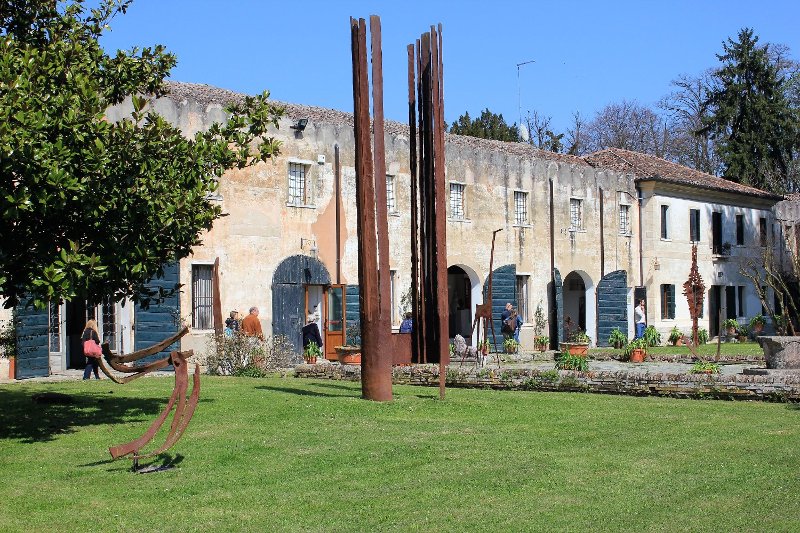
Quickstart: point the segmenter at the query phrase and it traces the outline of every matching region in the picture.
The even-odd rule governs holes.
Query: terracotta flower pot
[[[546,351],[546,344],[542,343],[543,344],[538,344],[536,347],[538,351],[542,352]]]
[[[758,334],[762,332],[764,328],[764,325],[762,324],[755,324],[753,327],[753,329],[754,333]]]
[[[646,351],[642,349],[633,349],[630,356],[630,361],[634,363],[640,363],[644,361],[646,353]]]
[[[316,356],[312,357],[306,357],[305,360],[306,364],[316,364],[317,358]]]
[[[341,346],[335,348],[338,361],[343,364],[361,365],[361,357],[360,346]]]

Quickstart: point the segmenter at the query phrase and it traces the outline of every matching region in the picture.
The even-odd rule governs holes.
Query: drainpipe
[[[341,284],[341,245],[340,241],[341,237],[341,211],[340,207],[341,203],[341,171],[339,145],[335,145],[334,161],[335,183],[335,240],[336,244],[335,248],[336,252],[336,284]]]
[[[554,233],[554,187],[553,180],[549,179],[549,209],[550,243],[550,268],[552,292],[552,298],[553,306],[549,314],[549,318],[551,343],[551,347],[557,347],[558,337],[558,329],[559,327],[557,319],[557,303],[554,272],[555,268]]]
[[[603,191],[601,187],[598,187],[599,195],[600,222],[599,226],[600,230],[600,278],[604,277],[605,252],[604,245],[604,202]]]
[[[639,286],[642,287],[644,286],[643,279],[643,245],[642,222],[642,214],[643,194],[640,188],[637,186],[636,188],[638,200],[638,217],[639,249],[639,275],[640,281]]]

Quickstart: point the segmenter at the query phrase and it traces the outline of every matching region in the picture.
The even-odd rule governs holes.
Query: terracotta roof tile
[[[692,186],[710,190],[721,191],[776,200],[783,198],[775,194],[686,167],[654,156],[617,148],[610,148],[587,155],[584,159],[593,166],[611,169],[636,175],[636,181],[657,181]]]

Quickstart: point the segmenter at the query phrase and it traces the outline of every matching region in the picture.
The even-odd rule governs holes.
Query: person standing
[[[520,342],[519,337],[521,329],[523,322],[522,318],[516,310],[514,312],[515,317],[514,324],[515,329],[514,330],[514,340],[519,344]]]
[[[261,340],[264,340],[261,324],[258,318],[259,309],[254,306],[249,309],[249,313],[247,317],[245,317],[241,324],[241,331],[245,336],[256,337]]]
[[[231,336],[239,333],[240,329],[240,325],[238,319],[238,311],[234,310],[230,312],[229,318],[226,319],[225,324],[225,336]]]
[[[86,358],[86,364],[83,376],[84,380],[90,379],[92,372],[96,379],[100,379],[99,374],[99,357],[101,357],[100,338],[96,320],[92,319],[87,321],[81,338],[84,354]],[[87,347],[87,340],[90,344]]]
[[[514,334],[514,330],[515,318],[512,323],[513,306],[510,302],[506,304],[505,309],[501,314],[501,331],[505,340],[512,339]]]
[[[304,352],[312,342],[316,344],[318,348],[322,349],[323,344],[319,328],[317,324],[317,317],[314,313],[307,315],[307,324],[302,329],[302,339]]]
[[[644,332],[646,325],[645,304],[643,299],[638,301],[638,304],[634,312],[636,331],[635,337],[636,339],[644,337]]]
[[[399,328],[399,333],[411,333],[413,328],[412,312],[406,312],[404,318]]]

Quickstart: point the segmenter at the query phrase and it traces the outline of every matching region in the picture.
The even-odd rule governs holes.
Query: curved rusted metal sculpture
[[[190,330],[185,326],[181,331],[159,343],[142,350],[125,355],[117,355],[111,352],[108,342],[102,345],[104,357],[100,358],[100,367],[105,375],[118,384],[125,384],[151,372],[172,365],[175,370],[175,386],[167,404],[160,414],[143,435],[127,443],[110,447],[109,451],[114,460],[131,454],[134,463],[134,470],[138,469],[139,459],[152,457],[164,452],[178,441],[188,426],[199,401],[200,383],[200,367],[196,366],[193,377],[193,388],[188,400],[186,395],[189,381],[187,359],[193,355],[193,351],[172,351],[168,357],[142,365],[133,365],[129,364],[162,351],[182,337]],[[165,442],[155,450],[148,453],[141,453],[142,448],[150,442],[166,420],[174,406],[175,412]],[[111,369],[128,375],[124,377],[118,377],[112,373]]]

